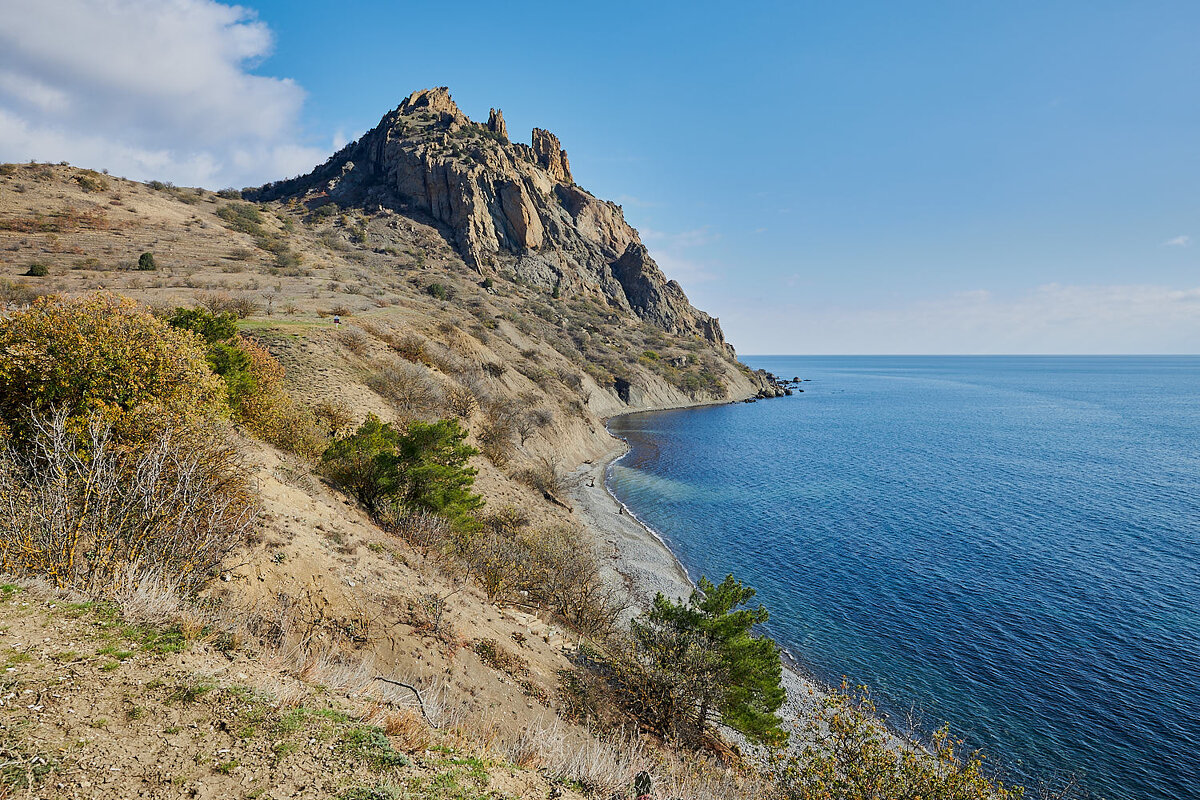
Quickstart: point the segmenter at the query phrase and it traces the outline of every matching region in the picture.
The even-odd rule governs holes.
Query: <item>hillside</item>
[[[602,419],[626,411],[736,400],[777,391],[769,379],[738,364],[715,319],[691,307],[678,284],[666,281],[616,207],[575,186],[557,139],[536,130],[532,147],[510,143],[498,112],[486,127],[467,121],[442,89],[416,93],[368,134],[304,178],[241,193],[139,183],[65,165],[0,165],[0,304],[17,310],[40,294],[77,295],[102,290],[133,298],[162,313],[191,305],[237,314],[240,334],[264,346],[284,366],[287,391],[340,435],[373,413],[387,422],[458,417],[482,453],[471,460],[491,524],[529,532],[563,530],[597,561],[600,538],[577,521],[561,484],[567,471],[614,450]],[[41,796],[176,796],[253,796],[278,768],[295,777],[312,768],[311,753],[266,758],[280,738],[175,743],[195,764],[184,769],[148,745],[182,726],[222,731],[221,708],[173,712],[165,690],[147,695],[145,722],[125,708],[141,684],[200,680],[220,689],[221,702],[240,703],[238,692],[265,692],[263,716],[274,721],[332,690],[338,715],[380,721],[414,705],[411,695],[372,678],[380,676],[420,686],[445,724],[473,742],[454,746],[505,763],[560,769],[561,780],[583,785],[564,758],[594,740],[563,693],[563,676],[573,674],[580,635],[554,610],[480,583],[474,571],[430,543],[381,529],[364,509],[323,482],[309,460],[244,436],[239,445],[253,466],[264,513],[259,533],[233,556],[203,596],[217,611],[196,621],[191,606],[136,579],[110,591],[127,623],[199,631],[182,655],[142,652],[126,640],[107,658],[90,622],[58,623],[56,604],[90,600],[17,581],[31,602],[5,634],[13,660],[7,685],[17,694],[54,687],[76,700],[71,719],[44,703],[4,706],[2,747],[17,747],[31,730],[55,767],[37,771]],[[613,773],[591,789],[617,789],[644,767],[685,780],[688,770],[662,757],[627,760],[606,750],[595,758]],[[378,778],[350,763],[334,782],[292,787],[317,797]],[[546,796],[539,778],[526,787],[493,777],[506,796]],[[111,725],[129,746],[114,748],[109,737],[91,733],[72,746],[84,723],[94,732]],[[424,744],[414,749],[419,781],[431,776]],[[211,641],[225,635],[240,643],[233,651],[212,654]],[[24,787],[26,776],[9,771],[6,784]],[[156,610],[139,618],[148,596]]]

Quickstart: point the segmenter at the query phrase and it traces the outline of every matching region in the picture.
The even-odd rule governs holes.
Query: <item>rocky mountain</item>
[[[471,121],[454,103],[446,86],[414,92],[357,141],[348,145],[309,174],[244,192],[248,199],[263,201],[298,199],[312,209],[331,202],[370,211],[387,209],[436,226],[467,263],[482,275],[505,272],[537,288],[564,293],[587,289],[600,290],[618,310],[629,311],[667,333],[686,337],[697,336],[733,355],[717,319],[692,307],[678,282],[667,280],[615,203],[598,199],[574,182],[567,154],[554,134],[535,127],[529,145],[511,141],[501,111],[492,108],[486,125]]]

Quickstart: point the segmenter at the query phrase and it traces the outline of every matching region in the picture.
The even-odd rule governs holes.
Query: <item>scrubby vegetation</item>
[[[202,344],[192,335],[172,328],[132,301],[103,293],[78,299],[39,298],[28,311],[14,313],[0,321],[0,424],[7,428],[9,444],[23,449],[32,446],[37,420],[62,414],[68,432],[81,434],[96,421],[109,429],[109,436],[122,444],[137,444],[179,422],[217,411],[220,407],[220,382],[208,368]]]
[[[931,800],[1021,800],[1024,790],[1008,787],[984,773],[982,756],[976,751],[962,758],[957,751],[962,742],[955,740],[946,726],[935,732],[924,750],[902,745],[880,723],[866,687],[852,689],[845,683],[823,699],[819,712],[806,725],[811,743],[800,755],[776,755],[774,775],[787,800],[822,800],[835,797],[850,800],[870,800],[883,797],[921,798]]]
[[[619,680],[634,699],[636,711],[659,729],[686,742],[700,743],[710,723],[710,713],[755,742],[778,745],[788,738],[776,713],[786,697],[781,685],[782,667],[778,648],[772,640],[753,634],[753,627],[767,622],[766,607],[740,608],[752,600],[756,592],[729,575],[716,587],[703,576],[687,603],[677,603],[659,594],[649,612],[632,625],[632,644],[628,657],[618,662]]]
[[[185,586],[196,588],[254,525],[258,507],[248,477],[218,415],[218,383],[206,365],[202,349],[190,334],[177,331],[125,299],[99,295],[78,300],[39,299],[31,309],[0,319],[0,407],[5,425],[0,473],[0,570],[49,577],[56,585],[96,590],[110,584],[118,572],[132,566],[158,570]]]
[[[873,723],[870,705],[844,695],[773,761],[773,785],[753,773],[782,739],[779,651],[755,631],[767,616],[749,588],[730,578],[680,603],[662,598],[633,620],[626,588],[608,579],[594,541],[570,517],[566,469],[604,449],[603,417],[628,406],[631,387],[679,402],[720,399],[739,375],[709,343],[659,331],[586,286],[530,283],[504,265],[485,278],[466,270],[437,232],[405,217],[377,216],[327,202],[251,204],[237,194],[71,177],[81,203],[0,213],[15,269],[0,281],[0,571],[120,603],[121,626],[155,645],[105,642],[96,669],[120,676],[130,651],[168,656],[202,642],[230,658],[252,638],[291,675],[328,688],[319,708],[239,704],[236,730],[271,729],[278,762],[330,723],[317,749],[371,769],[337,790],[346,796],[480,796],[488,790],[481,768],[439,751],[472,742],[472,756],[539,771],[558,790],[602,798],[627,792],[641,771],[654,774],[656,796],[701,800],[719,797],[1010,797],[989,783],[975,759],[960,760],[947,733],[931,745],[932,755],[902,745]],[[452,712],[475,696],[439,676],[465,664],[496,673],[507,695],[480,718],[534,709],[546,717],[506,732]],[[163,696],[175,710],[228,697],[216,682],[198,679]],[[66,169],[24,164],[0,173],[0,180],[64,189]],[[369,660],[409,658],[415,675],[387,696]],[[182,215],[169,231],[138,227],[136,208],[156,204]],[[152,308],[112,295],[80,295],[101,268],[107,284],[154,304]],[[354,719],[337,716],[325,698],[353,696],[366,704]],[[391,753],[401,753],[441,770],[403,776]],[[226,755],[208,773],[234,779],[245,756]],[[154,271],[134,268],[151,248],[163,255]],[[18,277],[36,260],[49,274],[35,280]],[[731,729],[760,745],[730,749]],[[480,616],[505,631],[472,631]],[[119,227],[123,237],[84,240]]]
[[[351,493],[362,503],[383,519],[399,517],[414,512],[427,511],[445,518],[458,528],[465,530],[475,526],[473,511],[482,505],[482,499],[469,491],[477,471],[466,464],[477,451],[464,443],[466,433],[454,419],[429,424],[413,421],[402,431],[370,414],[354,433],[333,443],[322,457],[322,469],[338,486]]]

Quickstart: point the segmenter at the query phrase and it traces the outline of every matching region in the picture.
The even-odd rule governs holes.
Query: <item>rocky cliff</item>
[[[556,135],[535,127],[529,145],[511,142],[501,111],[492,108],[486,125],[472,122],[456,105],[445,87],[414,92],[374,128],[307,175],[246,191],[250,200],[300,199],[312,209],[329,202],[368,210],[389,209],[437,226],[470,266],[482,274],[503,270],[534,286],[563,293],[587,289],[601,291],[611,303],[672,334],[699,337],[733,354],[716,319],[692,307],[678,283],[666,279],[616,204],[596,198],[574,182],[568,157]]]

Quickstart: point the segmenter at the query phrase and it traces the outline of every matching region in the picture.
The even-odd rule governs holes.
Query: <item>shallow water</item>
[[[767,630],[821,680],[867,683],[894,718],[916,712],[927,728],[945,721],[1014,777],[1030,785],[1074,772],[1086,790],[1111,799],[1200,797],[1200,373],[1200,357],[752,357],[744,360],[784,377],[809,377],[803,394],[759,403],[630,415],[610,424],[634,449],[613,467],[610,482],[615,494],[668,542],[692,575],[733,573],[755,587],[773,615]]]

